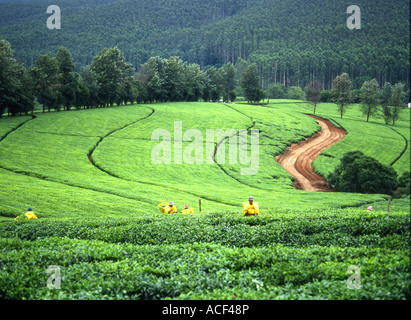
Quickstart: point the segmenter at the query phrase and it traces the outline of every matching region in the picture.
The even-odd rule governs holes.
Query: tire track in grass
[[[405,141],[405,147],[403,151],[401,153],[390,165],[393,166],[399,161],[406,152],[408,149],[408,142],[407,138],[397,131],[395,129],[391,128],[390,129],[392,130],[402,137]]]
[[[213,160],[224,173],[226,175],[241,184],[248,187],[260,190],[269,190],[250,185],[245,183],[232,175],[229,174],[222,166],[222,165],[215,161],[215,158],[217,153],[220,146],[225,140],[237,135],[239,135],[239,132],[229,137],[225,137],[220,141],[217,144],[215,148],[212,160]],[[252,121],[252,125],[251,126],[247,128],[247,132],[253,128],[255,127],[255,121],[251,117],[240,111],[226,104],[223,104],[227,107],[239,113],[248,118]]]
[[[88,158],[92,165],[101,171],[112,176],[117,177],[100,167],[101,166],[96,165],[92,157],[93,154],[96,149],[103,140],[111,135],[128,127],[144,120],[150,117],[155,113],[155,109],[154,109],[150,107],[145,107],[151,109],[151,113],[148,115],[142,118],[128,124],[124,126],[111,131],[104,136],[99,139],[98,141],[89,152],[88,157]]]
[[[149,115],[145,117],[114,130],[102,137],[101,136],[99,140],[96,144],[90,151],[88,155],[88,159],[93,166],[102,172],[106,173],[106,174],[118,179],[125,181],[134,183],[138,183],[151,186],[158,187],[170,190],[178,191],[180,193],[184,193],[188,195],[200,198],[209,201],[230,206],[235,206],[235,204],[226,202],[220,202],[203,195],[200,195],[172,187],[158,184],[150,182],[146,182],[135,180],[125,178],[111,172],[103,168],[94,162],[92,156],[94,152],[103,140],[111,135],[128,127],[144,120],[150,117],[155,113],[155,109],[150,107],[146,107],[151,109],[153,111]],[[147,139],[141,139],[147,141],[152,141]],[[120,139],[125,139],[123,138],[117,138]],[[139,138],[135,140],[140,140]]]
[[[255,186],[249,185],[243,182],[234,176],[230,175],[222,166],[222,165],[217,162],[216,162],[215,158],[218,151],[218,149],[223,142],[225,142],[225,140],[235,136],[239,135],[239,133],[237,133],[233,135],[228,137],[223,138],[222,140],[218,142],[215,148],[214,153],[212,157],[213,162],[215,162],[222,171],[229,177],[233,179],[241,184],[246,186],[249,187],[261,190],[268,190],[266,189],[260,188]],[[247,127],[247,132],[253,128],[254,126],[255,128],[255,122],[253,122],[253,125],[248,128]]]
[[[113,196],[119,197],[125,199],[142,202],[152,205],[155,203],[153,202],[149,202],[142,198],[127,197],[127,196],[117,194],[113,192],[98,190],[100,189],[95,189],[65,182],[65,183],[37,173],[21,170],[16,170],[5,167],[4,167],[0,165],[0,168],[5,170],[16,174],[23,175],[33,178],[62,185],[69,187],[82,189],[85,190],[90,191],[107,194]]]
[[[28,122],[33,120],[38,116],[32,115],[31,114],[32,119],[29,119],[21,123],[14,128],[10,130],[10,131],[6,133],[0,138],[0,142],[2,142],[7,136],[21,127]]]
[[[259,190],[263,190],[266,191],[271,189],[263,188],[254,185],[250,185],[229,174],[220,164],[216,163],[223,172],[228,176],[241,184],[246,186],[252,188]],[[242,112],[229,105],[225,104],[223,104],[227,107],[241,114],[250,119],[253,123],[248,129],[247,127],[247,132],[253,128],[255,127],[256,122],[253,118]],[[224,140],[231,138],[229,137],[224,137],[217,145],[213,156],[213,160],[215,163],[215,157],[218,150],[218,148],[222,143]],[[270,108],[275,109],[274,107],[268,107],[266,108]],[[268,144],[263,144],[263,146],[266,145],[270,145]],[[238,135],[239,133],[235,134]]]
[[[216,163],[223,172],[228,176],[241,184],[246,186],[252,188],[259,190],[263,190],[266,191],[271,189],[263,188],[254,185],[250,185],[229,174],[221,165],[216,162]],[[223,104],[227,107],[237,112],[250,119],[253,123],[251,126],[247,128],[247,132],[253,128],[254,128],[256,123],[253,119],[253,118],[242,112],[229,105],[225,104]],[[213,156],[213,160],[215,163],[215,157],[219,147],[222,143],[224,140],[231,138],[229,137],[224,137],[216,146],[215,151]],[[269,108],[276,109],[272,107],[271,107],[267,107]],[[240,134],[238,133],[234,135],[236,135]]]
[[[67,183],[62,182],[46,176],[33,172],[22,170],[11,169],[0,165],[0,168],[13,173],[27,176],[41,180],[51,182],[70,187],[78,188],[91,191],[98,192],[115,196],[135,201],[144,202],[151,205],[154,203],[149,202],[142,198],[135,198],[119,195],[111,192],[85,187],[79,185]],[[32,119],[29,119],[21,123],[12,129],[0,138],[0,143],[7,138],[10,134],[14,132],[30,121],[36,119],[36,116],[32,115]]]
[[[178,189],[153,183],[137,181],[123,178],[103,169],[94,163],[93,159],[91,158],[92,154],[104,138],[108,137],[115,132],[119,131],[129,126],[144,120],[153,115],[155,111],[152,107],[146,107],[152,110],[151,114],[143,118],[128,124],[109,133],[102,137],[95,136],[95,138],[100,138],[96,144],[88,154],[89,159],[93,166],[99,170],[115,178],[129,182],[130,182],[153,186],[176,191],[203,199],[208,201],[233,207],[236,207],[236,204],[225,202],[221,202],[203,195],[199,195]],[[63,182],[57,180],[38,173],[8,168],[0,165],[0,168],[13,173],[30,177],[70,187],[102,193],[130,200],[142,202],[151,205],[158,205],[153,201],[148,201],[144,198],[134,197],[129,197],[111,192],[69,183]],[[0,143],[13,132],[17,130],[30,121],[35,119],[36,115],[32,115],[32,119],[29,119],[21,123],[9,131],[0,138]],[[61,134],[62,135],[73,136],[77,136],[77,135]],[[39,132],[43,134],[47,132]],[[52,134],[61,135],[54,133],[49,133]],[[78,135],[80,137],[84,137],[85,136]]]
[[[72,134],[58,133],[52,132],[38,131],[34,131],[34,133],[45,134],[61,136],[78,137],[95,138],[101,138],[101,136],[82,135],[80,134]]]

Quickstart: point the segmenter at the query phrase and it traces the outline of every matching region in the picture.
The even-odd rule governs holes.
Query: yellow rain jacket
[[[243,212],[244,216],[252,216],[257,215],[260,213],[259,210],[258,203],[254,202],[253,202],[252,206],[249,202],[243,202]]]
[[[31,211],[26,212],[24,215],[19,216],[14,219],[16,221],[21,221],[34,219],[38,219],[36,215]]]
[[[170,207],[168,202],[165,202],[158,205],[159,208],[162,213],[172,214],[177,212],[177,208],[174,205]]]
[[[182,213],[185,214],[194,214],[194,209],[193,208],[190,208],[182,210]]]

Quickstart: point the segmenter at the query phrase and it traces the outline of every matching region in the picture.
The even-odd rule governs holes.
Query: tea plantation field
[[[306,114],[313,112],[304,103],[274,100],[270,105],[252,106],[246,104],[176,103],[119,106],[105,109],[72,110],[68,112],[35,113],[32,117],[0,118],[0,299],[360,299],[410,299],[410,198],[396,199],[387,213],[388,196],[329,192],[319,193],[295,190],[290,176],[274,159],[289,146],[321,130],[319,124]],[[317,114],[344,128],[349,135],[326,151],[312,164],[320,175],[332,172],[345,151],[359,150],[394,168],[400,175],[409,169],[410,110],[394,128],[372,118],[368,124],[362,117],[357,106],[353,106],[341,120],[333,104],[320,104]],[[229,151],[247,147],[249,156],[253,151],[250,134],[246,145],[237,145],[239,141],[207,136],[208,129],[232,130],[236,135],[241,129],[259,129],[258,174],[242,175],[242,170],[250,165],[228,160],[238,156]],[[183,136],[189,129],[203,137],[199,158],[203,164],[179,163],[178,144],[174,139],[179,136],[175,121],[181,123]],[[160,143],[170,144],[170,164],[154,164],[152,154]],[[251,195],[260,205],[261,215],[246,219],[242,214],[242,204]],[[58,266],[61,271],[61,290],[50,290],[47,286],[48,266]],[[347,267],[359,266],[361,273],[361,289],[347,289]],[[156,205],[173,200],[180,213],[170,215],[161,214]],[[40,219],[20,222],[13,221],[15,217],[25,213],[29,206]],[[158,129],[168,130],[169,138],[152,141],[152,135]],[[183,153],[193,156],[192,141],[186,138],[181,145]],[[181,211],[186,204],[195,209],[195,215],[182,215]],[[226,162],[218,164],[210,159],[216,151],[216,157],[225,156]],[[375,208],[371,214],[365,210],[370,204]]]

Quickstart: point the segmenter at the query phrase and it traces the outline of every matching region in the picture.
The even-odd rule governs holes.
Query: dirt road
[[[276,161],[289,173],[296,178],[294,185],[295,189],[320,192],[326,192],[335,191],[330,188],[327,188],[327,183],[325,179],[314,172],[312,165],[312,163],[320,154],[324,150],[341,140],[346,136],[346,132],[342,128],[337,128],[328,121],[315,116],[309,115],[310,116],[318,121],[322,129],[321,131],[309,138],[296,144],[292,144],[284,153],[276,157]]]

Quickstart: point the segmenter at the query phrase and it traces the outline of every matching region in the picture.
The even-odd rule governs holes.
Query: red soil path
[[[276,161],[288,172],[295,178],[294,186],[296,189],[319,192],[330,192],[335,191],[329,187],[327,181],[322,177],[315,173],[312,166],[312,162],[321,154],[321,152],[341,140],[346,136],[346,132],[342,128],[337,128],[328,121],[315,116],[309,115],[311,117],[317,120],[322,128],[322,130],[311,137],[297,144],[293,144],[282,154],[276,157]]]

